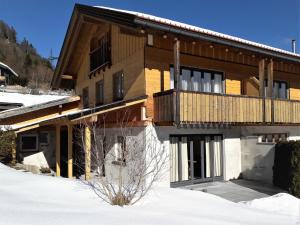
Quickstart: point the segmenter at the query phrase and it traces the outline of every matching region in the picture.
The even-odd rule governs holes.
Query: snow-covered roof
[[[1,67],[9,70],[10,70],[12,74],[13,74],[18,77],[19,75],[11,68],[7,65],[1,62],[0,63],[0,69]]]
[[[26,113],[32,112],[43,109],[55,106],[69,103],[81,100],[79,96],[55,96],[57,98],[54,98],[52,97],[54,96],[45,95],[42,96],[44,97],[40,97],[42,98],[37,100],[42,100],[42,102],[38,103],[32,104],[32,101],[30,104],[32,105],[29,105],[0,112],[0,119],[3,119],[19,115]],[[54,99],[50,100],[52,99],[48,97],[51,97]],[[0,98],[1,100],[1,95]]]
[[[68,97],[69,96],[55,95],[38,95],[28,94],[16,93],[0,92],[0,102],[13,103],[22,103],[25,107],[43,103],[47,102],[64,98]]]
[[[299,57],[300,59],[300,54],[298,54],[281,49],[272,47],[270,46],[255,42],[244,39],[229,35],[221,33],[195,26],[184,23],[179,22],[164,18],[155,16],[148,14],[143,13],[134,11],[124,10],[109,7],[99,6],[93,6],[95,7],[108,10],[130,14],[135,16],[141,19],[147,20],[158,23],[173,26],[182,29],[195,32],[220,38],[252,46],[284,54],[295,57]]]

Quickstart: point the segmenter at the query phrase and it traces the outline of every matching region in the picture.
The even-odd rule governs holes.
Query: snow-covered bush
[[[0,128],[0,162],[2,162],[6,164],[15,162],[12,162],[13,158],[14,151],[16,146],[15,145],[15,134],[13,131],[9,130],[1,130]]]

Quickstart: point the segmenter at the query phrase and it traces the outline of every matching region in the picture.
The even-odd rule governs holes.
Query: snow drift
[[[212,225],[243,224],[247,225],[254,224],[267,224],[274,225],[295,224],[300,221],[299,216],[300,215],[299,208],[300,200],[286,194],[282,194],[241,204],[228,201],[216,196],[201,192],[179,189],[173,189],[162,187],[157,187],[153,190],[142,200],[137,205],[124,207],[112,206],[102,202],[90,188],[80,181],[61,178],[43,176],[26,173],[12,169],[0,164],[0,225],[67,225],[65,224],[78,225],[88,224],[123,225],[167,225],[198,224]]]

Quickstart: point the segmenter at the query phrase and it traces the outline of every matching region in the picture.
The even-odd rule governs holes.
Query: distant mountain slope
[[[8,65],[9,66],[20,75],[21,79],[20,83],[28,86],[32,88],[37,88],[48,89],[52,78],[53,72],[53,68],[49,60],[39,55],[33,45],[25,38],[21,41],[18,41],[17,36],[17,31],[12,27],[5,23],[4,21],[0,20],[0,61]]]

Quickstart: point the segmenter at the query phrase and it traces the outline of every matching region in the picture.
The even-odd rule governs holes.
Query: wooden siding
[[[82,62],[77,62],[81,64],[78,72],[75,90],[76,94],[82,95],[82,89],[85,87],[89,87],[89,106],[94,107],[96,103],[95,95],[95,85],[97,81],[102,80],[104,81],[104,104],[111,103],[113,100],[113,82],[112,78],[114,73],[121,71],[124,73],[124,99],[145,95],[146,91],[145,88],[144,55],[144,49],[145,37],[136,34],[123,31],[116,25],[111,25],[112,59],[112,64],[111,66],[99,71],[89,78],[89,42],[82,51],[84,55]],[[96,35],[100,33],[99,28],[90,38],[90,40]],[[108,26],[103,26],[106,31]]]
[[[300,124],[300,101],[294,101],[275,99],[267,99],[256,97],[252,97],[233,95],[224,95],[208,93],[192,92],[186,92],[180,91],[180,122],[189,124],[214,123],[237,124]],[[156,93],[154,96],[154,122],[174,122],[174,113],[175,91],[166,91],[168,92]]]
[[[278,100],[280,99],[276,100],[274,100],[274,122],[279,123],[287,124],[292,123],[300,123],[300,101]]]
[[[202,93],[196,93],[180,92],[180,121],[190,123],[220,122],[229,123],[263,123],[263,100],[258,98],[253,98],[241,96],[232,96],[218,95]]]
[[[293,100],[300,100],[300,89],[292,88],[290,88],[289,91],[290,95],[290,99]]]
[[[241,95],[241,81],[239,80],[229,79],[226,79],[225,82],[226,95],[227,94]]]
[[[244,95],[248,96],[259,97],[259,87],[253,79],[258,79],[259,73],[258,63],[260,59],[259,55],[247,52],[239,52],[236,50],[225,47],[215,45],[211,48],[209,43],[198,41],[196,44],[192,45],[192,41],[188,42],[188,41],[181,40],[180,53],[180,62],[182,66],[223,72],[225,81],[225,93],[235,95]],[[156,81],[154,83],[152,79],[146,79],[146,86],[147,94],[150,96],[160,89],[165,91],[170,89],[170,75],[169,77],[170,65],[174,64],[173,45],[172,40],[164,39],[154,35],[154,46],[146,46],[145,53],[146,78],[148,72],[156,71],[156,79],[162,82]],[[281,62],[274,60],[274,80],[278,80],[287,82],[290,94],[289,95],[291,99],[300,100],[300,71],[299,66],[287,66],[289,62]],[[152,117],[153,103],[151,98],[147,107],[149,113],[147,115]],[[267,77],[267,71],[265,68],[265,80]],[[163,78],[162,80],[158,73],[163,74]],[[156,89],[150,86],[157,84]]]

